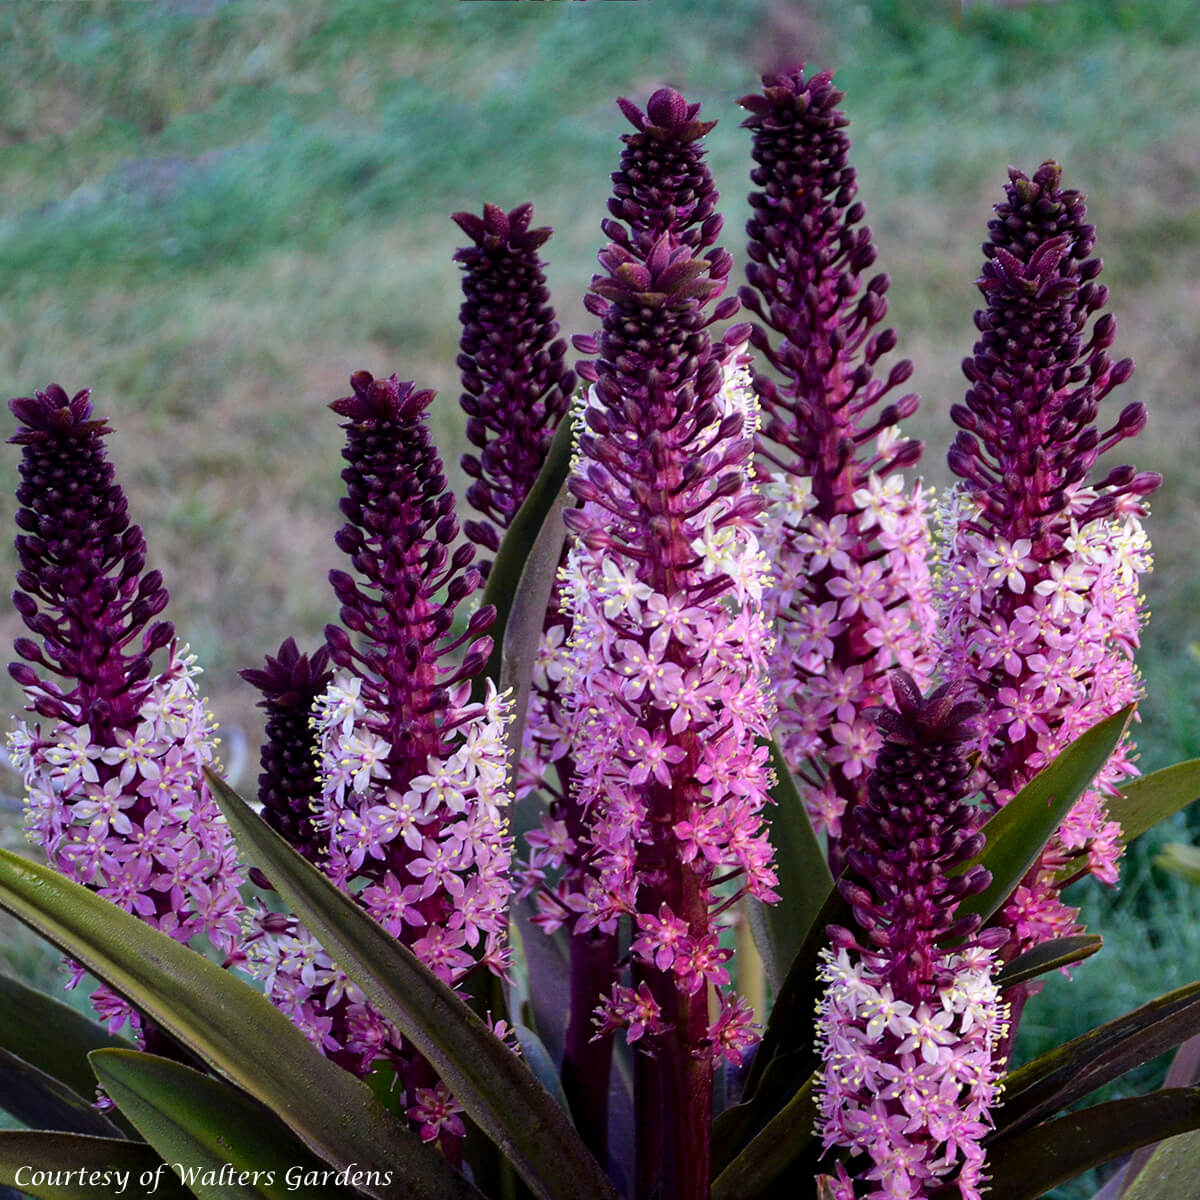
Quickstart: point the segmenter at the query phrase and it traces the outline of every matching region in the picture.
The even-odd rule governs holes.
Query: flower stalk
[[[428,432],[426,412],[434,396],[394,377],[380,381],[361,371],[351,378],[353,393],[332,406],[346,421],[344,525],[335,539],[357,572],[331,571],[342,623],[326,627],[327,653],[336,673],[313,705],[320,771],[315,827],[324,837],[319,865],[337,885],[355,894],[368,912],[450,986],[461,987],[480,964],[499,975],[507,968],[506,927],[511,841],[503,811],[509,801],[503,739],[506,708],[493,686],[480,704],[470,700],[471,681],[487,661],[492,608],[478,609],[458,638],[451,635],[455,608],[481,586],[478,572],[469,569],[475,548],[457,543],[459,530],[442,468]],[[426,1061],[403,1041],[296,921],[262,913],[253,955],[271,995],[324,1051],[346,1068],[365,1076],[380,1059],[396,1068],[414,1128],[457,1162],[464,1132],[460,1108]]]
[[[233,962],[241,959],[241,873],[230,834],[202,774],[216,759],[216,727],[196,687],[196,661],[178,644],[173,625],[157,618],[169,601],[160,572],[146,569],[146,542],[140,527],[129,522],[127,501],[103,448],[111,427],[94,413],[88,389],[71,396],[53,383],[45,391],[9,402],[20,425],[11,440],[22,447],[16,546],[21,565],[12,602],[37,640],[18,637],[10,673],[25,691],[28,709],[48,723],[19,724],[10,738],[14,764],[25,778],[27,831],[59,871],[184,944],[202,932]],[[122,997],[103,986],[92,995],[93,1007],[115,1033],[128,1020],[139,1039],[146,1033],[138,1014]],[[167,665],[155,671],[155,657],[165,649]],[[73,967],[69,988],[78,984],[83,968]]]
[[[265,736],[260,755],[259,797],[263,819],[311,862],[317,863],[322,857],[325,840],[315,821],[314,804],[317,788],[319,744],[311,723],[314,706],[331,681],[328,647],[322,646],[311,657],[300,652],[293,638],[287,638],[275,656],[266,656],[264,667],[242,669],[241,676],[264,694],[259,704],[267,713]],[[255,879],[260,887],[265,880]]]
[[[828,834],[831,865],[836,876],[879,742],[867,710],[885,699],[887,673],[899,666],[924,683],[933,669],[929,651],[933,619],[923,492],[899,474],[919,460],[921,443],[901,437],[896,424],[918,408],[915,393],[884,401],[912,375],[912,364],[903,359],[877,378],[880,362],[898,343],[894,331],[885,328],[887,275],[866,276],[877,258],[848,156],[847,120],[829,74],[797,72],[763,79],[764,91],[739,101],[751,114],[743,123],[753,131],[752,213],[743,303],[757,318],[749,340],[775,374],[756,370],[753,381],[765,412],[757,456],[771,502],[764,545],[777,573],[767,601],[778,632],[770,669],[779,686],[776,737],[787,762],[802,784],[808,810],[817,829]]]
[[[955,917],[960,901],[987,888],[991,875],[981,866],[962,868],[984,848],[967,800],[973,771],[968,752],[978,735],[973,723],[982,709],[962,683],[945,684],[924,699],[912,678],[899,670],[891,677],[896,705],[877,716],[883,742],[856,818],[857,833],[839,888],[852,909],[857,929],[830,928],[834,949],[826,951],[817,1035],[824,1066],[818,1090],[818,1129],[825,1146],[850,1149],[850,1160],[837,1166],[833,1194],[840,1200],[926,1200],[943,1184],[954,1183],[964,1200],[978,1200],[985,1180],[983,1141],[1003,1068],[997,1051],[1007,1032],[1006,1008],[992,979],[995,949],[1007,936],[1004,930],[979,931],[979,916]],[[853,1178],[871,1190],[855,1192]]]
[[[524,204],[506,213],[495,205],[485,204],[482,217],[466,212],[455,213],[452,218],[473,241],[454,255],[463,268],[459,366],[463,389],[459,403],[468,417],[466,436],[481,453],[462,455],[461,465],[472,481],[465,498],[486,519],[463,524],[467,537],[489,554],[497,552],[502,534],[522,504],[541,467],[558,423],[566,411],[575,382],[575,373],[565,366],[566,340],[556,337],[558,328],[538,250],[552,236],[550,228],[531,228],[532,204]],[[475,564],[485,581],[490,571],[490,558]]]
[[[946,553],[940,594],[942,651],[949,676],[972,681],[986,704],[981,761],[986,800],[979,819],[1002,806],[1073,738],[1137,698],[1141,687],[1133,660],[1145,611],[1137,578],[1150,568],[1149,547],[1140,524],[1147,496],[1162,482],[1157,474],[1120,466],[1100,474],[1097,460],[1145,426],[1145,405],[1129,403],[1103,432],[1097,424],[1101,401],[1132,375],[1132,360],[1109,357],[1117,326],[1111,314],[1100,315],[1107,298],[1082,195],[1062,188],[1059,166],[1046,162],[1030,177],[1014,169],[990,230],[979,286],[987,306],[975,315],[980,337],[963,367],[971,388],[950,414],[960,430],[949,453],[949,466],[964,482],[943,511]],[[1014,934],[1010,953],[1079,931],[1076,910],[1061,900],[1060,872],[1073,865],[1112,886],[1122,848],[1119,826],[1106,814],[1105,798],[1135,773],[1132,744],[1126,737],[1060,828],[1038,863],[1004,907],[1000,919]]]
[[[537,477],[556,427],[566,412],[576,377],[564,364],[566,341],[554,337],[558,330],[538,250],[552,234],[550,228],[530,228],[533,206],[526,204],[508,212],[486,203],[482,217],[460,211],[453,218],[474,243],[455,252],[464,270],[459,364],[464,388],[459,403],[468,415],[467,437],[481,452],[462,456],[463,469],[474,480],[465,498],[489,520],[465,522],[464,533],[485,551],[496,552],[502,535]],[[550,800],[543,827],[527,836],[528,857],[522,867],[522,897],[546,887],[547,870],[576,874],[583,827],[579,811],[568,799],[574,787],[574,763],[565,734],[561,674],[553,656],[569,637],[570,621],[562,609],[562,589],[556,581],[547,610],[526,722],[522,758],[518,771],[518,800],[535,789]],[[616,937],[597,929],[570,939],[569,987],[574,999],[569,1007],[561,1073],[564,1092],[583,1139],[600,1162],[607,1162],[612,1043],[609,1039],[594,1040],[591,1016],[596,997],[612,985],[617,955]],[[548,931],[561,925],[558,902],[552,902],[534,919]],[[490,563],[478,564],[485,577]]]
[[[651,97],[645,113],[626,101],[621,106],[633,125],[610,207],[629,223],[605,222],[611,242],[599,259],[606,273],[593,278],[589,307],[604,323],[598,340],[580,342],[599,357],[579,370],[593,385],[579,417],[578,453],[569,487],[583,506],[564,515],[573,539],[564,575],[572,632],[563,672],[569,692],[578,804],[584,816],[587,872],[564,901],[577,937],[597,928],[614,932],[623,918],[632,926],[631,976],[594,1000],[599,1036],[622,1030],[636,1048],[637,1196],[696,1200],[708,1194],[714,1065],[724,1056],[737,1060],[753,1037],[745,1004],[723,989],[730,981],[716,912],[732,894],[775,900],[772,855],[761,814],[770,780],[764,754],[753,741],[767,731],[770,710],[763,684],[768,633],[759,607],[766,568],[755,537],[762,502],[748,480],[755,406],[735,357],[744,331],[715,344],[706,328],[736,310],[736,301],[709,307],[723,289],[732,262],[723,250],[706,250],[721,229],[699,141],[710,127],[680,95],[666,88]],[[719,1017],[710,1019],[709,995],[719,996]]]

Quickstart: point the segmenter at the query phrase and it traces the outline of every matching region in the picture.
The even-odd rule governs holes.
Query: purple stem
[[[570,981],[570,1005],[562,1065],[561,1080],[575,1122],[587,1147],[602,1164],[608,1162],[608,1107],[613,1043],[610,1037],[595,1038],[591,1016],[598,997],[610,989],[614,980],[617,955],[616,937],[594,930],[570,939],[569,977]]]

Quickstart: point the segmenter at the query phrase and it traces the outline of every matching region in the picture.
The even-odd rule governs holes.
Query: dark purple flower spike
[[[158,571],[145,572],[146,544],[140,527],[129,523],[127,502],[104,452],[102,439],[112,431],[106,420],[93,418],[88,388],[70,397],[55,383],[44,392],[10,401],[10,408],[21,424],[10,441],[23,447],[18,502],[16,546],[21,565],[12,602],[40,643],[20,637],[14,647],[24,662],[10,665],[10,673],[29,693],[33,709],[44,716],[91,727],[94,740],[105,741],[115,729],[131,729],[148,686],[153,653],[171,643],[175,632],[169,621],[149,622],[166,608],[168,595]],[[36,673],[29,662],[68,681],[66,690]]]
[[[865,276],[878,257],[869,228],[862,224],[866,207],[856,199],[857,177],[849,161],[848,119],[837,106],[845,94],[835,89],[828,71],[806,77],[799,72],[764,79],[764,92],[738,101],[752,113],[742,124],[753,131],[754,184],[763,190],[750,194],[748,287],[740,289],[742,304],[759,318],[750,342],[783,377],[782,385],[760,375],[756,380],[765,415],[763,454],[778,467],[813,479],[813,491],[824,519],[853,508],[852,492],[865,485],[868,473],[913,466],[921,454],[920,442],[899,440],[882,456],[871,451],[879,431],[914,413],[918,397],[909,394],[878,410],[881,400],[912,375],[911,361],[898,361],[883,379],[875,379],[877,362],[897,345],[893,329],[876,329],[886,316],[887,275]]]
[[[159,571],[145,571],[146,545],[141,529],[129,522],[127,501],[103,450],[108,422],[93,417],[88,390],[69,395],[54,383],[43,392],[9,402],[20,424],[11,441],[23,447],[16,544],[20,563],[13,603],[35,638],[16,638],[11,675],[25,690],[28,708],[46,722],[19,726],[11,739],[14,765],[24,776],[28,832],[58,870],[183,944],[202,932],[234,962],[241,958],[241,873],[232,839],[202,773],[216,762],[215,726],[196,688],[194,659],[177,645],[172,624],[156,619],[169,599]],[[103,986],[92,993],[92,1004],[114,1032],[130,1019],[137,1035],[159,1051],[175,1052],[122,998]],[[154,656],[165,648],[167,663],[156,673]],[[70,986],[78,982],[83,969],[74,966]]]
[[[264,668],[244,668],[239,675],[264,694],[259,704],[267,713],[265,736],[260,755],[259,796],[264,820],[312,863],[320,860],[327,837],[315,825],[314,801],[320,790],[318,783],[318,758],[319,742],[312,725],[313,707],[332,679],[328,648],[323,646],[311,655],[301,654],[293,638],[285,639],[276,656],[266,656]]]
[[[1030,538],[1035,559],[1045,562],[1060,556],[1068,518],[1082,524],[1127,508],[1162,484],[1159,474],[1119,466],[1102,479],[1087,479],[1100,456],[1145,426],[1145,404],[1127,404],[1105,433],[1096,427],[1100,401],[1133,374],[1132,359],[1112,360],[1108,352],[1116,336],[1116,322],[1110,313],[1097,318],[1089,333],[1086,325],[1107,304],[1108,288],[1097,282],[1103,262],[1092,254],[1095,238],[1080,192],[1062,189],[1058,164],[1044,163],[1031,179],[1012,168],[1005,202],[998,205],[983,250],[986,260],[978,285],[988,305],[975,316],[981,337],[963,368],[971,385],[962,404],[954,406],[950,414],[961,430],[949,454],[950,468],[964,480],[981,509],[977,521],[982,531],[1009,539]],[[1084,482],[1101,492],[1085,506],[1071,507],[1071,498]]]
[[[936,981],[937,942],[966,937],[979,929],[979,917],[954,918],[955,909],[962,899],[986,889],[991,875],[979,865],[959,873],[959,869],[982,850],[984,843],[972,808],[963,802],[972,792],[973,763],[968,754],[979,735],[975,722],[983,708],[963,681],[945,684],[925,698],[909,674],[898,670],[890,676],[896,707],[877,710],[876,719],[883,741],[867,783],[867,796],[848,819],[853,827],[847,839],[846,872],[840,887],[871,950],[889,959],[885,977],[897,997],[911,1002]]]
[[[622,135],[625,147],[618,170],[612,175],[613,194],[607,205],[613,219],[602,222],[602,231],[610,240],[644,258],[665,232],[697,254],[715,242],[723,223],[716,211],[717,193],[704,159],[701,140],[717,122],[698,120],[699,103],[689,104],[678,92],[666,87],[650,96],[645,113],[624,97],[616,102],[637,132]]]
[[[532,205],[524,204],[507,213],[495,205],[485,204],[482,218],[462,211],[452,217],[474,243],[458,250],[453,258],[464,267],[459,364],[462,376],[461,406],[468,416],[467,438],[481,453],[462,455],[462,468],[473,480],[465,499],[488,519],[464,522],[464,532],[473,542],[492,554],[537,476],[558,423],[567,410],[576,375],[565,364],[566,341],[556,337],[558,329],[538,251],[551,235],[550,228],[530,228]],[[481,575],[486,579],[491,560],[477,564]]]
[[[459,545],[454,502],[426,422],[433,393],[359,371],[351,378],[352,394],[330,405],[345,421],[343,526],[335,538],[354,570],[330,572],[342,623],[325,628],[329,659],[336,671],[311,708],[319,755],[313,830],[320,835],[319,866],[447,984],[458,987],[482,965],[500,975],[507,965],[506,931],[511,841],[503,811],[509,800],[504,738],[506,705],[490,685],[482,702],[471,701],[471,680],[482,669],[491,647],[484,633],[495,617],[491,606],[476,611],[455,636],[455,608],[481,586],[471,545]],[[364,1076],[381,1060],[390,1062],[399,1076],[407,1112],[425,1140],[439,1140],[443,1151],[456,1161],[464,1131],[460,1108],[426,1061],[347,982],[318,944],[295,921],[260,911],[251,955],[273,998],[334,1061]],[[297,707],[324,669],[316,658],[305,667],[287,642],[275,666],[251,679]],[[303,968],[310,960],[321,964],[319,974]]]
[[[974,315],[979,337],[963,367],[970,389],[950,413],[960,430],[948,456],[950,467],[964,482],[945,509],[948,549],[941,587],[944,666],[949,676],[973,681],[986,704],[980,764],[987,782],[982,818],[1006,803],[1077,735],[1137,698],[1141,690],[1132,659],[1145,613],[1137,578],[1150,567],[1148,543],[1139,523],[1160,476],[1128,466],[1097,470],[1100,457],[1143,428],[1147,415],[1141,402],[1128,403],[1102,432],[1099,422],[1101,402],[1133,373],[1132,360],[1111,358],[1117,322],[1103,310],[1108,297],[1081,193],[1062,188],[1060,167],[1046,162],[1030,178],[1014,168],[991,223],[979,287],[987,306]],[[1107,884],[1116,884],[1121,844],[1119,826],[1108,818],[1104,798],[1135,772],[1127,738],[1119,746],[1004,910],[1002,919],[1015,934],[1012,952],[1078,932],[1077,911],[1061,901],[1060,871],[1072,860]]]
[[[447,491],[445,475],[424,416],[435,395],[394,377],[377,380],[365,371],[352,376],[353,394],[333,403],[330,408],[347,419],[344,479],[348,490],[340,505],[347,521],[334,540],[349,557],[360,579],[337,569],[329,576],[341,608],[342,626],[326,627],[331,662],[362,680],[362,700],[372,717],[373,728],[392,745],[390,768],[400,779],[416,773],[430,754],[442,751],[439,721],[451,702],[451,688],[481,671],[491,650],[491,639],[483,635],[496,615],[490,606],[473,614],[462,637],[446,643],[458,605],[481,586],[480,572],[469,568],[475,553],[472,546],[460,545],[451,553],[459,534],[453,494]],[[460,665],[444,671],[440,663],[467,642],[470,646]],[[352,635],[358,635],[364,648],[356,650]]]
[[[777,735],[782,753],[801,782],[812,821],[829,835],[831,862],[839,867],[842,814],[861,802],[878,738],[865,711],[886,699],[886,676],[898,665],[924,682],[932,669],[928,651],[932,625],[923,492],[890,473],[916,464],[922,446],[899,436],[896,424],[916,411],[915,394],[884,402],[911,374],[911,363],[901,360],[880,376],[880,362],[897,344],[895,332],[885,328],[887,275],[869,274],[877,258],[849,156],[848,122],[829,73],[795,73],[764,79],[764,92],[741,99],[751,115],[742,123],[753,131],[752,211],[743,305],[758,317],[749,340],[775,372],[757,374],[754,381],[765,413],[757,457],[775,503],[765,548],[777,566],[777,584],[770,597],[779,635],[771,673],[780,681]]]
[[[967,865],[984,846],[968,800],[974,768],[969,753],[978,738],[976,722],[982,710],[966,683],[948,683],[924,698],[911,676],[898,670],[891,677],[895,706],[876,713],[883,741],[868,781],[867,798],[848,815],[847,870],[838,886],[853,910],[857,930],[829,927],[834,949],[826,952],[822,976],[827,986],[819,1005],[818,1044],[824,1065],[817,1088],[817,1129],[826,1147],[851,1151],[838,1166],[834,1194],[845,1200],[857,1195],[851,1179],[888,1182],[885,1194],[912,1197],[939,1194],[941,1185],[957,1185],[956,1195],[978,1200],[985,1177],[983,1140],[992,1125],[987,1114],[998,1098],[1008,1014],[994,980],[995,950],[1007,937],[1003,929],[980,932],[978,916],[957,917],[960,901],[985,889],[991,878],[986,868]]]
[[[674,272],[656,285],[676,292],[688,273],[694,282],[691,298],[720,293],[732,267],[732,257],[722,249],[711,249],[724,224],[716,209],[718,194],[705,160],[702,139],[715,123],[698,120],[699,104],[690,104],[677,92],[665,87],[652,95],[644,112],[625,98],[617,102],[637,132],[622,135],[625,145],[618,170],[613,173],[613,195],[608,204],[611,217],[602,221],[602,231],[611,242],[600,258],[609,276],[595,276],[584,306],[603,319],[616,294],[628,297],[647,292],[648,278],[639,270],[656,253],[672,257]],[[738,311],[738,301],[731,296],[718,304],[705,324],[727,319]],[[583,354],[601,354],[596,338],[576,335],[573,343]],[[582,378],[595,382],[597,364],[581,363],[577,369]],[[739,328],[726,335],[731,347],[744,341],[745,330]],[[655,273],[661,272],[666,262],[656,260]]]
[[[544,899],[549,919],[569,922],[577,942],[597,931],[614,937],[623,919],[634,923],[629,984],[620,969],[595,1010],[600,1036],[622,1029],[639,1048],[635,1109],[640,1126],[637,1194],[708,1195],[713,1068],[722,1057],[738,1063],[755,1036],[749,1007],[730,990],[718,919],[744,893],[772,902],[776,880],[763,814],[770,780],[756,736],[766,734],[769,707],[762,684],[768,633],[759,605],[766,568],[756,540],[764,499],[752,487],[750,467],[757,410],[736,356],[747,330],[735,327],[715,342],[708,327],[737,311],[737,300],[717,303],[732,264],[728,253],[710,246],[721,226],[699,139],[709,126],[679,94],[664,88],[642,110],[621,104],[637,131],[628,135],[609,210],[628,224],[604,223],[610,242],[598,258],[605,272],[593,278],[588,309],[603,319],[600,335],[575,344],[598,358],[578,369],[593,384],[583,409],[570,490],[583,506],[563,513],[572,541],[562,579],[573,626],[564,675],[571,680],[571,744],[582,827],[575,839],[562,821],[557,844],[575,841],[576,862],[567,861],[566,885]],[[720,1016],[710,1018],[709,994],[720,996]],[[573,989],[573,1022],[582,989]]]

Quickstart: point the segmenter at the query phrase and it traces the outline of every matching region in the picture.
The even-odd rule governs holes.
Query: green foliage
[[[1180,1045],[1200,1029],[1200,981],[1164,995],[1137,1010],[1050,1051],[1010,1073],[1006,1082],[1006,1103],[998,1118],[997,1133],[1006,1138],[1033,1126],[1052,1113],[1071,1104],[1142,1063]]]
[[[991,882],[984,891],[963,901],[959,911],[980,914],[985,920],[996,911],[1034,864],[1044,846],[1112,753],[1131,721],[1135,705],[1130,705],[1102,721],[1079,737],[983,826],[988,842],[976,861],[990,870]]]
[[[1013,1060],[1016,1070],[1061,1046],[1068,1034],[1078,1039],[1146,1005],[1146,981],[1153,978],[1156,991],[1169,993],[1190,987],[1200,972],[1200,890],[1163,874],[1147,862],[1140,865],[1128,865],[1121,891],[1115,894],[1092,883],[1079,884],[1073,899],[1084,906],[1080,919],[1089,927],[1103,930],[1105,944],[1101,953],[1067,973],[1053,972],[1043,977],[1044,988],[1025,1008]],[[1168,1048],[1156,1057],[1141,1056],[1140,1064],[1095,1092],[1089,1102],[1131,1097],[1162,1086],[1171,1054]],[[1091,1200],[1107,1174],[1094,1171],[1049,1193],[1055,1200]]]
[[[31,1064],[81,1096],[90,1096],[95,1086],[94,1076],[87,1064],[86,1055],[93,1050],[105,1048],[132,1049],[126,1040],[109,1034],[97,1024],[60,1001],[46,995],[10,976],[0,973],[0,1047],[21,1047],[22,1054]],[[43,1036],[48,1029],[54,1030],[54,1037]]]
[[[253,6],[218,5],[202,20],[185,5],[137,6],[120,3],[52,8],[25,2],[11,8],[0,31],[16,52],[0,71],[0,87],[22,99],[8,118],[7,136],[21,146],[30,181],[66,174],[65,184],[0,225],[0,250],[15,276],[135,280],[170,278],[280,247],[323,251],[347,225],[408,221],[456,207],[475,194],[523,196],[548,174],[558,150],[548,144],[545,127],[603,99],[659,59],[670,16],[649,9],[633,27],[620,27],[587,10],[467,8],[368,0],[336,6],[276,1]],[[56,153],[42,139],[47,118],[23,79],[50,75],[80,112]],[[757,5],[706,2],[693,7],[706,24],[703,47],[744,40]],[[72,152],[82,142],[92,153],[86,168]],[[582,69],[593,54],[607,65],[601,73]],[[591,154],[609,152],[606,138]],[[464,86],[445,88],[451,76]]]
[[[1200,884],[1200,847],[1183,843],[1168,843],[1156,860],[1156,864],[1193,884]]]
[[[806,1081],[732,1162],[714,1180],[711,1200],[754,1200],[758,1197],[769,1197],[781,1177],[796,1167],[797,1161],[813,1163],[818,1146],[813,1130],[817,1114],[812,1079]]]
[[[1161,1200],[1165,1197],[1185,1197],[1193,1191],[1200,1167],[1200,1133],[1194,1131],[1165,1139],[1155,1150],[1146,1166],[1140,1171],[1121,1194],[1123,1200]]]
[[[58,1080],[7,1049],[0,1048],[0,1108],[28,1127],[71,1132],[109,1138],[122,1137],[123,1133],[87,1100]],[[31,1053],[32,1043],[15,1042],[25,1050]]]
[[[1159,1140],[1196,1129],[1200,1124],[1200,1087],[1161,1089],[1146,1096],[1112,1101],[1079,1112],[1063,1115],[998,1144],[989,1151],[990,1195],[996,1200],[1037,1200],[1055,1185],[1074,1178],[1086,1170]],[[1179,1193],[1161,1200],[1186,1200],[1188,1193]]]
[[[1081,934],[1059,939],[1054,939],[1040,944],[1004,964],[997,973],[996,980],[998,987],[1005,988],[1078,963],[1098,952],[1102,948],[1103,940],[1099,935]]]
[[[330,1187],[290,1187],[289,1171],[320,1178],[325,1164],[310,1154],[276,1115],[236,1088],[167,1059],[133,1050],[97,1050],[88,1057],[105,1092],[167,1162],[182,1164],[196,1182],[188,1185],[199,1200],[282,1200],[290,1196],[298,1200],[333,1200],[347,1195],[345,1189]],[[246,1172],[246,1183],[209,1185],[204,1182],[207,1171],[219,1177]]]
[[[1128,781],[1123,787],[1120,796],[1113,799],[1109,806],[1112,818],[1121,824],[1123,840],[1127,843],[1190,805],[1200,797],[1200,759],[1192,759]]]

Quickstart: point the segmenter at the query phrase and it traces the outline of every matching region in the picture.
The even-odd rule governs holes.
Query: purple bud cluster
[[[323,646],[310,657],[300,652],[293,638],[286,639],[275,656],[266,656],[264,668],[245,668],[239,674],[264,694],[259,704],[267,713],[264,741],[260,753],[259,797],[263,819],[312,863],[319,861],[326,840],[316,825],[313,807],[318,771],[318,742],[312,727],[312,709],[331,681],[328,648]]]
[[[853,835],[846,853],[847,870],[838,886],[874,953],[889,956],[883,976],[898,996],[911,997],[936,982],[937,943],[947,939],[963,939],[979,930],[979,917],[953,918],[957,904],[987,887],[991,876],[980,865],[957,871],[982,851],[985,842],[966,799],[972,792],[973,769],[967,753],[978,736],[974,723],[983,706],[968,697],[969,685],[959,682],[944,684],[924,699],[911,676],[898,670],[891,678],[896,707],[879,710],[875,717],[883,742],[868,782],[866,801],[853,813]],[[988,941],[996,942],[994,931],[988,931]]]
[[[1073,517],[1080,526],[1131,508],[1162,483],[1158,475],[1118,466],[1101,479],[1087,479],[1100,456],[1145,427],[1145,405],[1129,403],[1103,434],[1096,426],[1100,401],[1133,374],[1132,359],[1112,360],[1108,352],[1116,337],[1116,320],[1110,313],[1097,317],[1089,332],[1086,324],[1107,304],[1108,288],[1097,282],[1103,262],[1092,255],[1095,239],[1080,192],[1061,189],[1059,166],[1045,162],[1031,179],[1013,168],[1005,202],[997,205],[978,285],[988,304],[975,318],[981,336],[963,369],[971,387],[951,416],[961,430],[947,458],[952,470],[967,482],[973,500],[981,507],[977,522],[998,536],[1030,539],[1038,560],[1047,560],[1062,551],[1064,518]],[[1085,483],[1098,492],[1081,503],[1078,493]]]
[[[472,481],[465,499],[488,519],[465,522],[464,531],[469,539],[492,554],[499,548],[501,532],[507,528],[537,476],[558,423],[567,409],[576,376],[565,364],[566,341],[555,337],[558,329],[538,251],[551,235],[550,228],[530,228],[532,205],[524,204],[507,213],[495,205],[485,204],[482,218],[463,211],[452,217],[474,243],[454,253],[464,270],[459,363],[463,389],[459,402],[468,417],[466,436],[481,454],[464,454],[460,463]],[[491,562],[479,564],[480,574],[486,579]]]
[[[21,565],[12,602],[39,642],[21,637],[14,646],[21,659],[70,682],[66,692],[27,665],[11,664],[10,673],[30,694],[33,709],[42,716],[89,726],[100,739],[135,722],[152,670],[152,655],[172,642],[175,630],[168,621],[152,621],[165,609],[169,596],[158,571],[145,571],[146,545],[141,528],[128,522],[127,502],[104,452],[102,439],[112,431],[105,420],[93,418],[89,389],[70,397],[53,383],[44,392],[10,401],[10,408],[20,424],[11,442],[23,447],[16,546]]]

